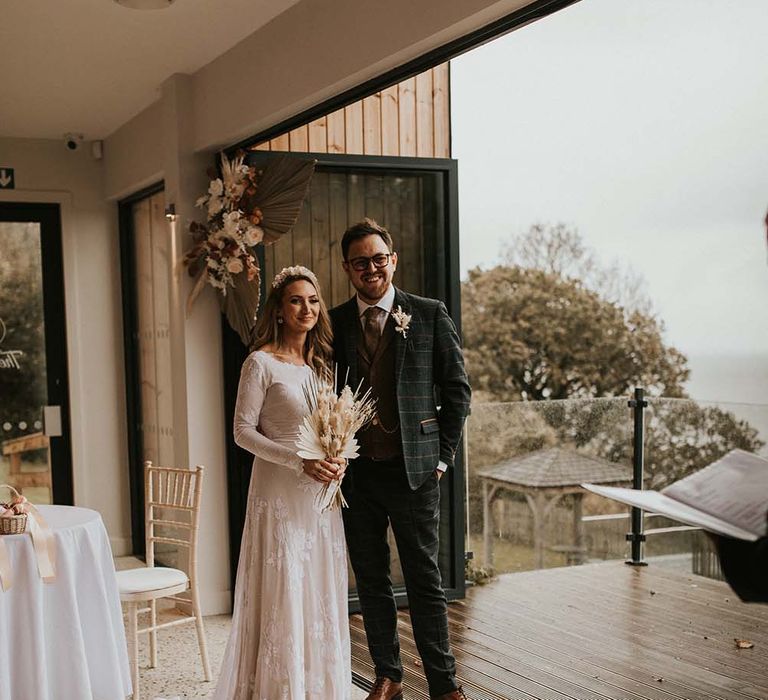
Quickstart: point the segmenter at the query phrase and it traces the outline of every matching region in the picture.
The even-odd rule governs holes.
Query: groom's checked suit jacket
[[[401,332],[395,332],[395,379],[403,457],[410,487],[415,490],[433,473],[440,461],[452,467],[460,440],[464,421],[468,413],[471,392],[464,366],[459,338],[454,324],[442,302],[417,296],[395,289],[394,311],[401,307],[403,312],[412,316],[404,338]],[[360,380],[357,351],[362,331],[356,296],[330,311],[334,334],[334,350],[339,382],[343,383],[348,370],[347,383],[354,389]],[[386,323],[396,325],[394,317],[390,315]]]

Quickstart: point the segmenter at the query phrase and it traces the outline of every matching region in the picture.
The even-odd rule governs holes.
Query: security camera
[[[64,143],[67,150],[71,151],[75,151],[79,150],[82,144],[84,138],[83,134],[68,133],[64,135]]]

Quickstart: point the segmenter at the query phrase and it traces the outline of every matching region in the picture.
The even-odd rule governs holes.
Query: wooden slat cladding
[[[358,102],[344,108],[345,126],[344,132],[345,136],[345,142],[341,146],[341,153],[362,155],[364,151],[363,126],[363,102]],[[271,143],[271,149],[275,150]]]
[[[348,226],[366,216],[372,217],[392,231],[401,262],[395,276],[395,284],[414,293],[424,293],[423,245],[421,223],[423,204],[422,184],[419,178],[403,176],[395,179],[386,176],[317,172],[314,176],[312,186],[299,218],[291,233],[285,236],[277,244],[266,247],[263,273],[268,283],[282,267],[299,264],[307,266],[315,272],[321,284],[326,303],[331,307],[348,299],[352,291],[342,267],[341,236]]]
[[[432,71],[420,74],[416,78],[416,157],[432,157],[434,153],[434,120]]]
[[[450,157],[450,84],[449,65],[446,63],[436,67],[432,70],[433,80],[433,136],[434,140],[433,150],[437,157]]]
[[[341,109],[328,115],[326,119],[326,147],[328,153],[344,153],[346,145],[345,127],[346,129],[345,110]]]
[[[296,129],[289,132],[289,147],[292,152],[309,152],[309,130],[307,124]]]
[[[323,117],[310,123],[308,127],[309,135],[309,140],[308,147],[310,152],[319,152],[324,153],[328,152],[328,147],[327,118]]]
[[[445,63],[301,127],[256,146],[253,150],[261,150],[391,156],[410,156],[442,158],[450,158],[449,64]]]
[[[381,92],[366,98],[363,101],[363,149],[365,155],[382,155],[382,146],[381,131],[382,127],[381,112]]]
[[[398,88],[396,85],[382,91],[380,101],[381,149],[381,153],[395,153],[399,152],[399,124],[398,101]]]
[[[412,78],[402,82],[398,86],[399,139],[400,156],[416,157],[416,79]]]

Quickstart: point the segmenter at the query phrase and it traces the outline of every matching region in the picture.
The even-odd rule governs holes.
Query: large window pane
[[[0,483],[9,483],[35,503],[48,503],[52,501],[50,462],[48,438],[43,434],[42,407],[48,403],[42,273],[41,225],[33,222],[0,222],[0,350]],[[0,499],[8,494],[0,493]]]

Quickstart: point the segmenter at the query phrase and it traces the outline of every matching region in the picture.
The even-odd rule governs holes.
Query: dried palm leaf
[[[301,159],[289,156],[277,156],[266,162],[254,193],[246,192],[241,201],[241,208],[247,215],[255,210],[260,210],[262,217],[260,224],[264,231],[264,244],[273,243],[292,229],[298,218],[304,200],[308,192],[316,161]]]
[[[207,280],[207,269],[204,269],[198,273],[197,279],[188,297],[186,308],[186,316],[189,317],[194,302],[204,287]]]
[[[260,271],[257,271],[252,281],[248,281],[248,276],[246,272],[239,273],[233,277],[234,287],[230,287],[226,295],[218,295],[222,311],[225,315],[230,326],[237,332],[245,346],[249,346],[251,339],[251,333],[256,321],[260,298]]]

